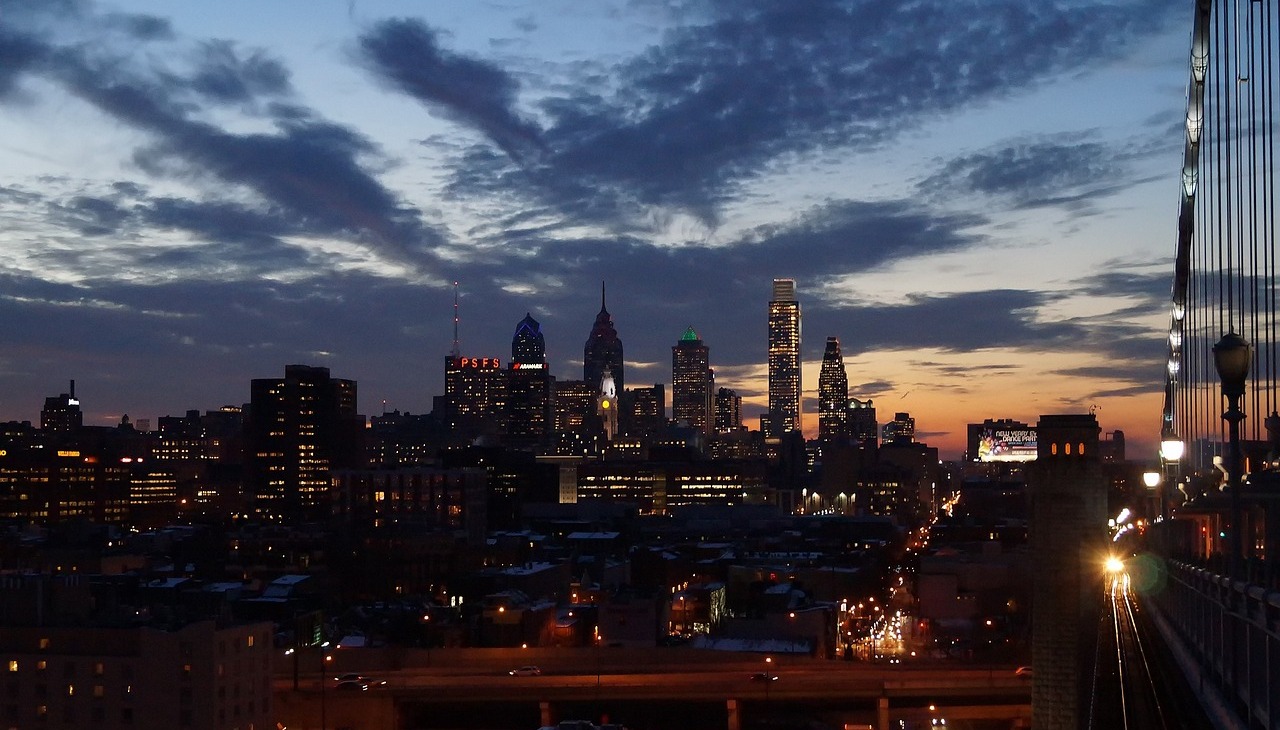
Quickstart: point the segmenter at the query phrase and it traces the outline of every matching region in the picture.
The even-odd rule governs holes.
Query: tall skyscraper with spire
[[[848,381],[842,357],[839,339],[835,337],[828,337],[820,372],[818,387],[819,421],[819,439],[825,442],[841,442],[847,440],[849,432],[847,419],[849,406]]]
[[[612,375],[616,391],[622,393],[625,385],[624,372],[623,344],[618,336],[611,317],[605,305],[605,286],[602,281],[601,294],[601,307],[584,348],[584,380],[595,392],[600,389],[604,371],[609,371]]]
[[[470,440],[481,434],[499,434],[504,432],[506,416],[506,372],[502,370],[500,360],[497,356],[466,357],[461,355],[459,332],[458,282],[454,281],[453,325],[453,343],[450,353],[445,359],[445,418],[450,431],[459,438]]]
[[[765,432],[766,437],[780,437],[791,431],[798,431],[802,428],[801,407],[801,310],[795,294],[795,281],[791,279],[773,279],[773,297],[769,303],[768,326],[768,411]]]
[[[713,377],[709,362],[709,350],[690,325],[672,349],[672,411],[675,422],[685,422],[704,433],[710,433],[713,422],[712,416]]]

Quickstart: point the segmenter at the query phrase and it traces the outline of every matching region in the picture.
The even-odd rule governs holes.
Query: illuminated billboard
[[[980,432],[977,445],[977,460],[981,462],[1019,462],[1036,460],[1037,454],[1037,431],[1033,428],[997,428],[985,428]]]
[[[453,367],[460,369],[468,368],[472,369],[495,370],[500,369],[500,362],[499,358],[493,357],[450,357],[449,359]]]

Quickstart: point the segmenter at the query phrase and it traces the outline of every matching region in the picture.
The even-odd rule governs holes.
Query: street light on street
[[[771,716],[771,704],[769,694],[771,683],[778,677],[773,672],[773,660],[771,656],[766,656],[765,660],[766,666],[766,671],[764,677],[766,708],[765,714],[766,716],[766,722]]]
[[[320,675],[321,713],[321,730],[327,730],[327,712],[326,691],[328,668],[328,663],[332,661],[332,655],[326,651],[331,642],[325,641],[319,645],[320,651]]]
[[[1242,568],[1244,547],[1241,490],[1243,462],[1240,443],[1240,424],[1246,417],[1240,407],[1240,402],[1244,394],[1252,355],[1251,346],[1244,338],[1233,332],[1228,332],[1213,347],[1214,363],[1221,382],[1222,395],[1228,400],[1228,406],[1222,417],[1228,423],[1229,431],[1229,447],[1228,482],[1231,493],[1231,533],[1230,576],[1234,579],[1242,579]]]

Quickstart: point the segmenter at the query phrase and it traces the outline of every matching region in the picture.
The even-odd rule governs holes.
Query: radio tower
[[[459,281],[453,281],[454,291],[454,302],[453,307],[454,311],[453,322],[453,341],[451,355],[454,359],[460,357],[459,334],[458,335],[459,321],[459,308],[458,293]]]

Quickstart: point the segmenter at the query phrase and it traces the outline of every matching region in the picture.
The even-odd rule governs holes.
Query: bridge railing
[[[1166,561],[1165,585],[1151,594],[1158,612],[1173,630],[1199,670],[1199,678],[1193,678],[1193,688],[1202,691],[1209,685],[1220,695],[1243,726],[1280,730],[1280,593],[1240,581],[1233,581],[1219,574],[1181,562]]]

